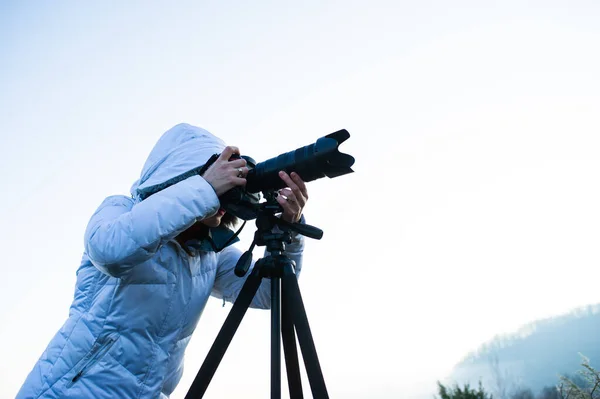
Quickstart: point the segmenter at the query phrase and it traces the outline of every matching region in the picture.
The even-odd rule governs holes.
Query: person
[[[220,205],[219,196],[231,189],[245,184],[248,168],[244,159],[230,159],[240,151],[202,128],[180,123],[162,135],[152,150],[143,168],[140,179],[133,184],[130,196],[108,196],[91,217],[84,235],[84,253],[78,270],[74,297],[67,320],[51,341],[17,394],[17,399],[34,398],[168,398],[178,384],[183,372],[184,352],[210,295],[234,303],[246,279],[234,276],[234,268],[242,252],[231,244],[218,252],[207,241],[218,247],[233,235],[229,229],[235,221]],[[302,212],[308,198],[306,187],[299,175],[279,173],[287,186],[277,198],[283,210],[280,217],[289,222],[303,222]],[[196,174],[162,189],[142,200],[140,194],[152,187],[159,187],[175,177],[201,166],[216,152],[220,157],[201,175]],[[304,238],[294,233],[293,242],[286,247],[286,255],[296,263],[296,274],[301,273]],[[264,278],[250,307],[270,309],[270,281]]]

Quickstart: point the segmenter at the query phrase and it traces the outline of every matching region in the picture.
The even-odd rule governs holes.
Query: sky
[[[3,185],[0,207],[3,288],[0,292],[0,397],[12,397],[68,314],[87,221],[106,195],[128,194],[151,148],[162,133],[181,121],[203,127],[259,161],[302,147],[331,132],[346,128],[352,136],[339,149],[356,157],[353,174],[310,182],[306,219],[325,232],[322,240],[307,240],[300,286],[330,396],[348,398],[430,397],[436,386],[464,356],[497,335],[511,333],[527,323],[600,301],[597,292],[600,228],[600,51],[600,3],[593,1],[308,1],[301,2],[267,1],[203,1],[57,2],[5,1],[0,3],[0,175]],[[246,315],[207,392],[207,397],[265,398],[269,391],[269,311],[252,310]],[[187,351],[184,375],[172,398],[184,397],[231,306],[211,298]],[[248,248],[255,227],[249,222],[242,234],[241,249]]]

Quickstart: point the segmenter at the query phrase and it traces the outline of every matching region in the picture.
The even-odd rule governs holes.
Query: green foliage
[[[438,391],[440,399],[492,399],[492,395],[485,392],[483,389],[481,382],[479,382],[479,386],[478,390],[470,388],[469,384],[465,384],[463,389],[457,385],[451,388],[448,388],[439,382],[438,383]]]
[[[560,376],[560,384],[558,388],[560,399],[600,399],[600,372],[596,371],[590,364],[589,359],[583,356],[582,357],[582,363],[583,369],[578,372],[577,379],[564,376]]]
[[[520,387],[513,390],[511,394],[507,394],[506,383],[505,379],[498,379],[499,393],[501,399],[505,398],[516,399],[600,399],[600,372],[591,366],[589,359],[583,356],[581,363],[582,368],[574,375],[568,375],[560,376],[559,384],[555,386],[544,386],[536,396],[531,389]],[[484,390],[480,380],[478,390],[471,388],[468,383],[462,387],[455,385],[452,387],[446,387],[438,381],[438,390],[439,398],[434,396],[435,399],[493,399],[492,395]]]

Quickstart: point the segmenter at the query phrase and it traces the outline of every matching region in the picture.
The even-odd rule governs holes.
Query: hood
[[[183,123],[175,126],[164,133],[154,146],[144,165],[139,179],[131,186],[131,196],[138,201],[144,199],[144,193],[155,191],[155,187],[165,186],[167,182],[187,173],[204,165],[213,154],[221,153],[226,146],[223,141],[206,130],[187,124]]]

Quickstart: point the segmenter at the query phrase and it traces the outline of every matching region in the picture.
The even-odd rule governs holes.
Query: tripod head
[[[292,232],[315,239],[321,239],[323,235],[323,231],[316,227],[300,223],[290,223],[274,215],[283,211],[282,208],[276,201],[277,193],[273,191],[263,193],[266,200],[257,207],[257,214],[256,221],[257,231],[255,232],[253,241],[248,251],[244,252],[236,264],[235,271],[236,276],[243,277],[249,269],[252,259],[252,252],[255,246],[266,246],[266,250],[272,254],[281,255],[285,248],[285,243],[292,243]]]

